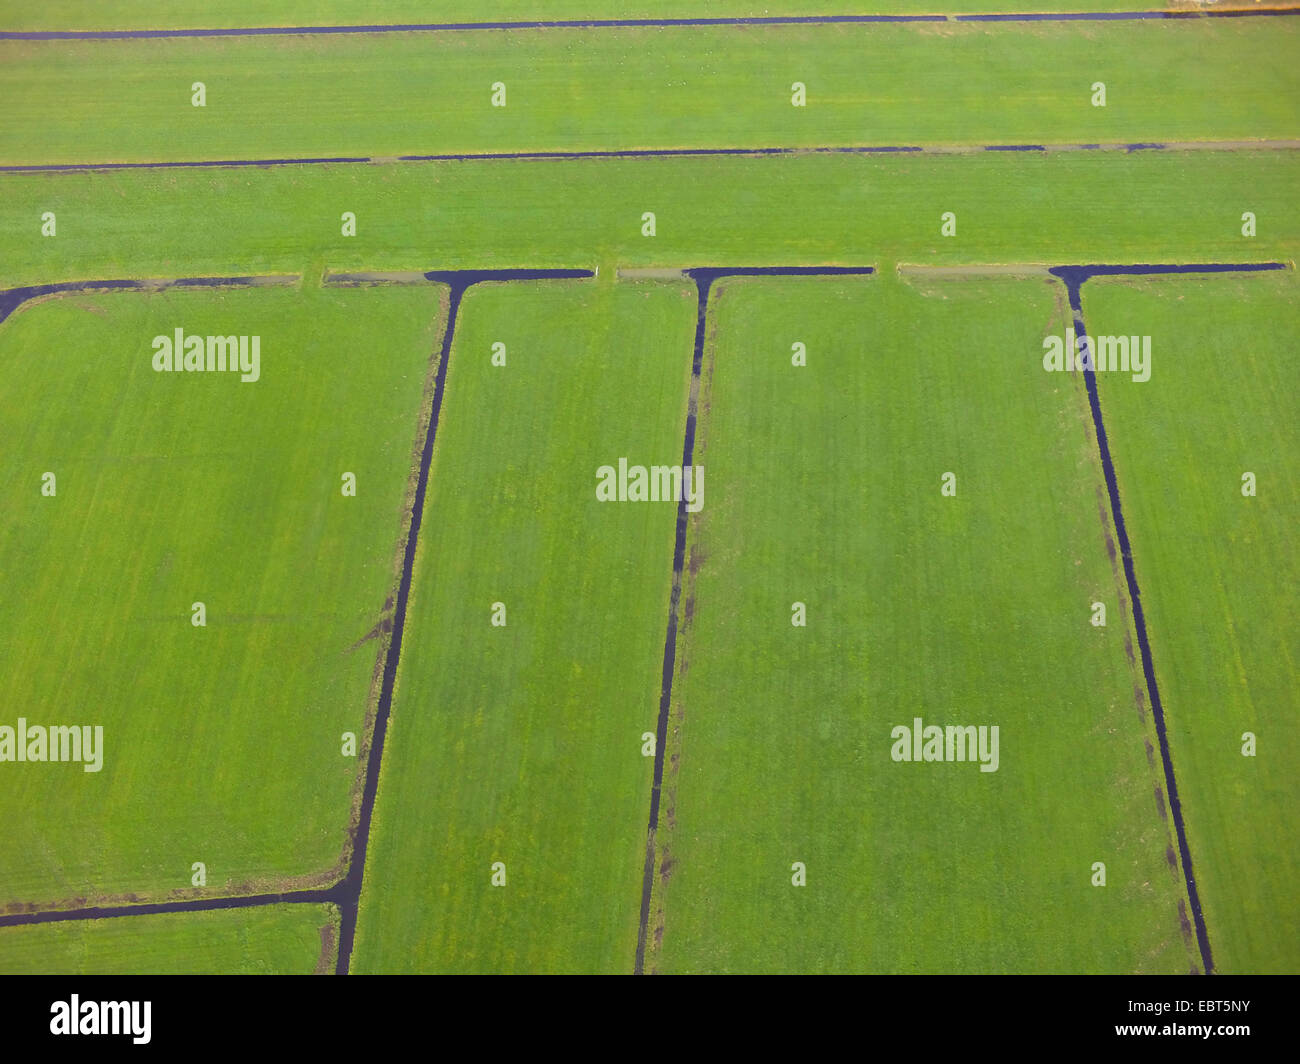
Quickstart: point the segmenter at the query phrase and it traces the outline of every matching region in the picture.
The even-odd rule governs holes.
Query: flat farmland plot
[[[1300,577],[1295,540],[1300,514],[1295,472],[1300,455],[1291,367],[1300,312],[1295,274],[1091,280],[1082,292],[1089,334],[1150,337],[1150,379],[1140,383],[1121,373],[1098,372],[1100,400],[1116,467],[1199,891],[1217,969],[1227,972],[1294,972],[1300,969],[1300,905],[1294,885],[1300,872],[1300,742],[1295,723],[1300,705],[1295,590]]]
[[[696,302],[689,285],[601,281],[472,288],[462,307],[443,402],[363,891],[352,971],[630,971],[635,953],[652,759],[642,755],[644,733],[655,731],[677,509],[673,502],[597,501],[597,470],[604,465],[680,463]],[[503,344],[505,365],[492,365],[493,344]]]
[[[79,294],[21,308],[0,329],[3,399],[0,410],[0,670],[8,687],[4,725],[102,726],[99,769],[64,763],[6,764],[7,829],[0,836],[0,906],[49,908],[326,884],[340,874],[359,759],[344,754],[345,731],[362,744],[396,565],[419,412],[438,327],[438,287],[382,291],[263,289]],[[242,381],[240,372],[155,372],[152,340],[181,328],[186,335],[260,336],[257,380]],[[344,496],[345,472],[356,475],[356,495]],[[206,883],[196,883],[194,863],[203,863]]]
[[[865,282],[731,282],[716,292],[700,449],[712,493],[691,534],[683,634],[673,703],[660,844],[648,971],[1042,971],[1188,971],[1196,949],[1180,928],[1181,881],[1156,793],[1159,761],[1136,670],[1125,651],[1132,643],[1110,558],[1101,474],[1081,382],[1042,370],[1042,340],[1063,329],[1062,290],[1042,280],[951,281],[922,290],[884,275]],[[915,719],[925,726],[998,727],[998,745],[969,750],[966,760],[913,760]],[[1108,626],[1089,624],[1094,601],[1108,606]],[[792,366],[795,342],[806,346],[807,366]],[[1093,886],[1096,861],[1106,864],[1106,886]]]
[[[1289,191],[1300,184],[1300,151],[1208,151],[925,154],[495,161],[364,165],[3,174],[0,233],[7,237],[0,263],[0,284],[15,285],[85,277],[157,277],[178,272],[215,275],[298,272],[309,261],[337,271],[582,265],[663,267],[852,262],[945,264],[1188,261],[1232,261],[1243,256],[1240,217],[1245,203],[1265,221],[1250,249],[1252,259],[1289,259],[1300,242],[1300,218]],[[57,239],[39,237],[41,214],[49,210],[59,218]],[[340,214],[347,209],[358,218],[356,237],[341,236]],[[649,240],[641,232],[645,210],[656,213],[657,235]],[[956,236],[941,234],[943,212],[956,214]]]
[[[304,904],[272,906],[235,910],[142,915],[127,919],[70,921],[0,929],[0,974],[52,974],[74,972],[86,974],[304,974],[333,972],[337,938],[337,912],[330,906]]]
[[[1295,138],[1300,69],[1292,60],[1300,37],[1300,20],[1288,18],[1106,23],[799,25],[795,26],[521,30],[506,33],[374,34],[99,41],[0,41],[0,99],[25,94],[0,131],[0,164],[363,157],[456,153],[719,148],[1113,143]],[[1106,106],[1094,106],[1092,85],[1107,85]]]

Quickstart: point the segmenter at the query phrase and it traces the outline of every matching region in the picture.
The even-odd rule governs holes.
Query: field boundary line
[[[1275,7],[1219,10],[1151,10],[1120,12],[1083,12],[916,14],[906,13],[637,18],[615,19],[524,20],[493,22],[392,23],[343,25],[114,30],[0,30],[0,40],[50,41],[69,40],[113,40],[263,36],[290,36],[497,31],[669,28],[750,27],[802,25],[957,23],[1107,22],[1112,21],[1181,21],[1211,18],[1272,17],[1300,14],[1300,7]]]
[[[655,754],[648,823],[637,946],[634,963],[634,974],[644,974],[650,910],[657,855],[657,835],[677,647],[678,623],[688,519],[686,495],[683,491],[678,501],[673,560],[673,571],[664,648],[659,709],[656,731]],[[824,266],[783,266],[749,267],[685,267],[680,273],[694,282],[697,292],[697,318],[692,357],[692,369],[683,446],[682,470],[692,465],[698,414],[698,399],[705,344],[709,294],[715,281],[732,277],[813,276],[870,276],[876,274],[876,267]]]
[[[331,887],[269,894],[227,896],[114,906],[91,906],[78,909],[56,910],[41,910],[0,915],[0,927],[25,926],[71,921],[92,920],[130,916],[164,915],[174,913],[209,911],[249,908],[278,904],[333,904],[339,907],[343,899],[339,883]]]
[[[1273,138],[1247,139],[1228,140],[1079,142],[1006,144],[971,144],[933,143],[902,145],[834,145],[730,147],[682,147],[407,154],[395,156],[320,156],[249,159],[169,160],[122,162],[46,163],[0,164],[0,174],[61,173],[151,169],[258,168],[323,165],[367,165],[384,166],[403,163],[534,161],[643,158],[795,156],[829,154],[852,155],[896,154],[977,155],[990,152],[1053,154],[1067,152],[1135,153],[1149,151],[1203,151],[1216,152],[1300,150],[1300,139]]]
[[[45,296],[70,294],[86,291],[133,291],[156,292],[174,288],[215,287],[293,287],[301,281],[301,275],[275,274],[271,275],[220,276],[140,279],[115,279],[72,281],[20,286],[0,290],[0,324],[28,302]]]
[[[1125,575],[1146,683],[1160,746],[1168,799],[1175,826],[1186,888],[1205,975],[1214,973],[1212,952],[1196,884],[1168,739],[1165,716],[1158,688],[1130,541],[1124,519],[1115,467],[1102,415],[1095,368],[1086,368],[1083,373]],[[1076,335],[1083,341],[1088,338],[1081,303],[1081,288],[1086,282],[1096,276],[1149,276],[1162,275],[1260,272],[1287,269],[1287,265],[1278,262],[1236,264],[1220,263],[1177,265],[1169,264],[1054,266],[1050,272],[1066,284]]]

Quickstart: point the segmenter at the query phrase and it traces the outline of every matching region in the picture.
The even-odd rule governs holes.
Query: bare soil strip
[[[935,266],[899,263],[896,268],[899,275],[904,278],[914,278],[918,280],[975,280],[999,277],[1014,279],[1050,278],[1050,266],[1046,264],[1002,264],[947,266]]]
[[[619,267],[616,272],[617,279],[633,281],[644,280],[681,281],[684,277],[683,271],[679,269],[641,268],[627,268]]]
[[[323,285],[330,286],[355,287],[388,284],[406,285],[431,283],[423,272],[415,271],[370,271],[366,272],[342,273],[326,273],[323,279]]]

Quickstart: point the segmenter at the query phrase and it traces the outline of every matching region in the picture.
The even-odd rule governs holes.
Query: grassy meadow
[[[1080,380],[1042,370],[1042,338],[1063,329],[1062,288],[1044,280],[950,282],[918,287],[885,277],[868,281],[732,282],[717,294],[703,450],[713,494],[692,531],[686,613],[671,724],[675,770],[668,775],[654,917],[663,926],[661,947],[647,966],[663,972],[1181,972],[1195,963],[1178,925],[1181,881],[1165,859],[1169,833],[1152,797],[1158,774],[1146,751],[1155,737],[1133,694],[1141,676],[1125,656],[1129,635],[1104,545],[1100,469]],[[971,763],[895,762],[891,729],[918,718],[931,725],[999,725],[997,771]],[[1109,605],[1108,627],[1088,623],[1095,601]],[[795,341],[806,345],[807,366],[791,366]],[[1106,886],[1090,883],[1098,860],[1107,866]],[[805,865],[807,886],[793,886],[793,863]],[[955,496],[941,494],[942,476],[955,473]],[[794,603],[804,604],[806,626],[795,626]]]
[[[0,928],[0,973],[29,975],[75,973],[90,975],[301,974],[333,971],[337,952],[338,915],[332,906],[302,904],[259,907],[249,909],[138,916],[128,919],[92,920]]]
[[[1294,138],[1300,133],[1300,67],[1293,60],[1300,37],[1300,19],[1194,19],[1181,22],[819,25],[478,33],[294,36],[102,41],[0,41],[0,98],[21,99],[0,130],[0,164],[130,162],[582,150],[873,145],[1136,142]],[[805,105],[792,105],[795,83],[806,86]],[[205,105],[190,102],[194,83],[204,85]],[[1096,83],[1106,85],[1105,106],[1093,104]]]
[[[1300,972],[1300,906],[1293,885],[1300,870],[1300,740],[1295,731],[1300,685],[1294,638],[1298,617],[1293,591],[1300,577],[1295,541],[1300,505],[1293,473],[1300,451],[1287,361],[1300,320],[1296,277],[1290,273],[1091,281],[1082,289],[1085,318],[1090,334],[1151,336],[1151,378],[1140,383],[1119,374],[1099,373],[1100,397],[1129,532],[1197,882],[1217,968],[1225,972]],[[1255,496],[1242,495],[1245,472],[1255,474]],[[1242,756],[1247,731],[1256,737],[1255,756]]]
[[[190,894],[193,862],[206,864],[206,893],[241,893],[338,877],[358,760],[342,755],[342,734],[363,732],[380,642],[371,637],[392,589],[421,398],[438,328],[440,288],[383,291],[284,289],[90,293],[26,305],[0,326],[0,439],[0,673],[7,677],[6,724],[102,725],[104,750],[100,772],[65,763],[5,764],[6,830],[0,838],[0,906],[74,907],[103,900],[160,900]],[[179,327],[188,334],[261,335],[260,380],[244,383],[237,374],[154,372],[151,339]],[[344,471],[357,475],[356,497],[342,495]],[[204,603],[206,627],[192,624],[195,602]],[[55,474],[53,498],[41,494],[46,471]]]
[[[364,972],[630,972],[636,942],[652,759],[642,756],[643,734],[656,730],[676,509],[672,502],[597,501],[597,469],[606,464],[678,464],[681,454],[696,304],[693,287],[685,284],[612,284],[607,280],[475,287],[465,299],[451,357],[366,871],[352,971]],[[495,343],[505,344],[505,366],[491,364]],[[505,864],[505,885],[491,885],[495,863]],[[495,603],[504,605],[503,625],[492,625]]]
[[[498,162],[0,175],[0,286],[100,277],[153,277],[340,270],[420,270],[461,267],[665,266],[797,264],[924,264],[1291,260],[1300,246],[1300,221],[1290,192],[1300,180],[1300,158],[1292,151],[1008,154],[849,157],[819,155],[743,158]],[[1255,238],[1241,236],[1241,214],[1249,209],[1259,220]],[[57,237],[41,237],[42,214],[56,213]],[[356,237],[342,236],[341,214],[356,214]],[[645,211],[656,213],[656,236],[641,235]],[[956,214],[956,235],[941,236],[943,213]]]

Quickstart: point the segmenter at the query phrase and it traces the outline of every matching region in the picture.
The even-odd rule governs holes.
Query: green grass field
[[[0,841],[0,897],[5,905],[68,907],[109,899],[163,899],[190,893],[192,863],[205,863],[208,894],[330,880],[343,852],[358,760],[341,755],[343,732],[363,733],[379,643],[362,639],[379,622],[392,587],[421,396],[438,323],[437,288],[372,291],[268,289],[244,291],[85,294],[27,306],[0,327],[0,358],[6,382],[0,458],[0,670],[8,679],[5,724],[98,724],[104,728],[103,768],[92,774],[73,764],[6,764],[8,827]],[[179,327],[192,334],[260,334],[261,378],[244,384],[237,375],[155,373],[150,339]],[[342,497],[342,473],[356,473],[357,497]],[[191,625],[194,602],[205,603],[206,628]],[[56,496],[42,496],[42,475],[54,471]]]
[[[49,974],[53,973],[182,975],[201,974],[310,974],[318,969],[332,972],[337,943],[337,913],[329,906],[281,905],[234,911],[149,915],[117,920],[70,921],[44,925],[0,928],[0,974]]]
[[[70,163],[709,147],[1120,142],[1286,138],[1294,135],[1300,68],[1293,60],[1300,34],[1296,19],[1231,19],[1177,23],[891,25],[550,31],[474,34],[349,35],[117,42],[0,42],[0,98],[24,92],[27,105],[9,114],[0,138],[0,163]],[[190,103],[194,82],[207,86],[203,108]],[[807,87],[806,106],[791,106],[796,81]],[[1106,84],[1106,106],[1091,103],[1096,82]],[[493,86],[505,85],[504,106],[492,106]]]
[[[598,502],[598,466],[681,462],[698,294],[687,278],[619,279],[620,269],[832,264],[876,267],[874,277],[719,280],[709,303],[695,460],[706,468],[705,509],[690,519],[644,967],[657,972],[1186,972],[1202,966],[1084,380],[1042,371],[1043,338],[1067,326],[1066,288],[1044,268],[1062,264],[1282,262],[1286,274],[1088,281],[1082,299],[1089,330],[1154,336],[1152,380],[1101,379],[1100,390],[1209,940],[1220,971],[1300,971],[1295,653],[1296,439],[1285,369],[1297,323],[1300,18],[551,29],[0,42],[0,166],[359,156],[358,163],[0,173],[0,288],[92,279],[294,275],[289,286],[83,293],[29,302],[0,325],[0,668],[9,698],[1,721],[104,726],[104,769],[0,762],[0,921],[24,911],[337,887],[290,905],[0,927],[0,971],[332,971],[358,896],[347,869],[448,299],[417,270],[585,267],[594,280],[475,285],[460,307],[428,480],[348,971],[359,972],[630,972],[636,958],[657,716],[673,570],[675,505]],[[199,27],[829,13],[826,0],[721,0],[375,3],[244,0],[221,9],[133,0],[119,6],[0,4],[0,30]],[[174,330],[262,337],[260,380],[152,371],[150,339]],[[925,723],[1000,727],[1000,767],[892,761],[892,727]],[[922,152],[401,161],[403,154],[917,145]],[[942,11],[1132,10],[1127,0],[955,0]],[[1134,144],[1142,150],[982,151],[989,144]],[[402,284],[323,284],[345,271],[400,271]],[[933,12],[922,0],[873,0],[859,12]]]
[[[689,285],[575,283],[475,289],[464,304],[449,371],[395,703],[391,747],[383,768],[367,880],[390,885],[363,897],[354,966],[357,971],[630,971],[635,946],[652,761],[641,754],[643,733],[655,731],[676,509],[672,503],[601,503],[595,495],[597,469],[622,457],[642,465],[680,463],[695,304]],[[505,863],[506,885],[491,886],[492,864]],[[504,342],[507,365],[491,365],[491,347]],[[505,626],[490,624],[496,602],[505,605]]]
[[[1300,747],[1294,726],[1300,686],[1295,650],[1296,527],[1300,526],[1300,500],[1291,474],[1300,451],[1286,361],[1300,320],[1295,274],[1195,280],[1093,281],[1083,291],[1088,329],[1101,335],[1139,333],[1152,337],[1151,378],[1145,382],[1100,374],[1101,397],[1129,527],[1197,879],[1218,967],[1225,972],[1295,972],[1299,963],[1300,907],[1293,885],[1300,870],[1300,818],[1295,773]],[[1244,472],[1256,476],[1256,496],[1242,496]],[[1256,735],[1256,755],[1242,756],[1245,732]]]
[[[1059,288],[1044,281],[950,281],[924,289],[884,278],[867,282],[738,283],[719,293],[704,463],[719,487],[693,533],[689,619],[674,702],[677,765],[661,849],[656,916],[665,925],[657,968],[663,971],[1186,971],[1194,961],[1178,929],[1179,878],[1164,859],[1169,836],[1151,795],[1156,775],[1143,750],[1155,738],[1133,698],[1141,679],[1124,656],[1128,637],[1099,517],[1100,472],[1080,381],[1041,370],[1042,337],[1063,330]],[[1000,753],[995,773],[968,763],[904,763],[891,760],[891,729],[919,717],[931,725],[999,725]],[[1103,630],[1088,624],[1092,601],[1108,603],[1111,621]],[[1095,860],[1107,864],[1106,887],[1089,885]],[[792,342],[806,344],[807,367],[791,366]],[[956,496],[940,494],[945,472],[956,473]],[[795,861],[806,865],[807,886],[791,885]],[[806,606],[806,628],[791,623],[796,601]]]
[[[1296,152],[1267,151],[943,156],[738,158],[503,162],[38,175],[3,174],[0,222],[7,254],[0,258],[0,283],[11,285],[75,278],[297,272],[307,268],[401,270],[462,267],[665,266],[807,263],[1015,263],[1291,260],[1300,244],[1300,223],[1290,191],[1300,180]],[[1241,236],[1241,214],[1250,209],[1259,219],[1255,238]],[[340,216],[346,210],[357,214],[357,236],[341,236]],[[58,236],[41,238],[41,214],[56,212]],[[956,236],[941,237],[941,214],[957,214]],[[642,237],[642,213],[656,212],[656,236]]]

